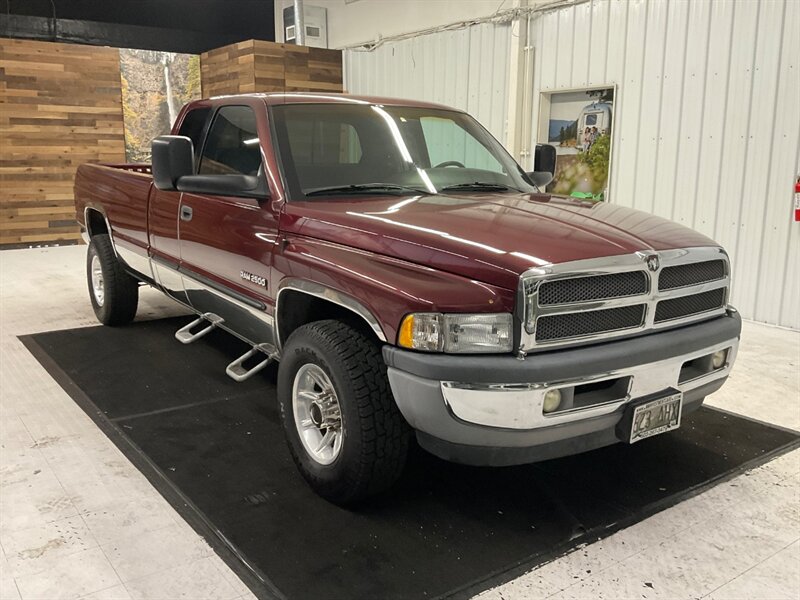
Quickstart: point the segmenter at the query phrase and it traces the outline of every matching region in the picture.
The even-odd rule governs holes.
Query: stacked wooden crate
[[[254,41],[250,40],[215,49],[201,54],[201,85],[203,97],[208,97],[229,94],[254,92],[254,63],[255,55],[253,49]]]
[[[201,54],[201,72],[203,96],[210,96],[254,92],[308,91],[325,92],[342,92],[342,55],[341,51],[254,40],[247,40]]]
[[[0,38],[0,246],[26,246],[41,243],[73,242],[79,238],[79,229],[75,222],[72,189],[75,170],[83,162],[124,162],[125,156],[122,105],[118,50],[100,47]]]

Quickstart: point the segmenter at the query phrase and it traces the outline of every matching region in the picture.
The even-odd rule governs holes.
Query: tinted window
[[[483,169],[501,173],[503,169],[501,164],[481,142],[471,135],[453,119],[445,117],[434,117],[422,116],[419,120],[424,136],[431,166],[449,163],[453,166],[460,166],[464,168]]]
[[[199,170],[199,174],[234,174],[257,175],[261,164],[261,159],[255,114],[249,106],[225,106],[217,112],[205,143]]]
[[[588,114],[586,117],[585,122],[587,126],[593,126],[597,124],[597,114]]]
[[[351,164],[358,163],[363,155],[357,130],[351,124],[322,118],[304,120],[296,119],[287,120],[286,124],[289,136],[289,142],[293,156],[298,163],[306,165],[343,164]]]
[[[211,108],[198,108],[188,112],[184,118],[178,131],[178,135],[189,137],[192,141],[195,155],[195,160],[197,160],[201,147],[203,129]]]
[[[485,191],[486,185],[495,187],[489,191],[535,191],[521,169],[496,140],[465,113],[435,108],[371,105],[364,102],[343,103],[287,104],[272,107],[272,122],[275,129],[279,154],[291,196],[317,198],[327,188],[358,185],[390,184],[385,193],[397,193],[398,186],[411,193],[421,190],[430,194],[452,187],[482,183],[483,189],[461,190],[465,193]]]

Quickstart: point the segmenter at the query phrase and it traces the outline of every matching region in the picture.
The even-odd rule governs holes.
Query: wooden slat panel
[[[342,51],[315,48],[255,40],[250,40],[209,51],[201,55],[201,68],[202,90],[204,96],[257,92],[303,91],[342,92]]]
[[[49,243],[71,243],[79,239],[79,231],[74,219],[72,186],[77,165],[86,162],[125,162],[121,91],[118,50],[100,47],[0,38],[0,245],[15,246]]]

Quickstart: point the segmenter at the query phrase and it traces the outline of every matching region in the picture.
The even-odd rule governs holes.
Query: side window
[[[260,149],[255,115],[252,109],[246,106],[224,106],[217,112],[206,140],[200,163],[199,174],[234,174],[257,175],[261,164]]]
[[[201,148],[203,129],[211,109],[207,107],[192,110],[187,113],[182,122],[179,130],[178,135],[189,137],[192,141],[194,150],[196,164]]]
[[[362,149],[357,131],[351,124],[338,121],[319,120],[287,119],[286,123],[290,148],[295,162],[301,165],[340,164],[356,164],[362,159]]]
[[[469,134],[454,121],[446,118],[432,117],[421,117],[420,122],[425,138],[431,166],[453,161],[460,163],[467,168],[482,169],[497,172],[503,172],[502,166],[492,155],[476,138]]]

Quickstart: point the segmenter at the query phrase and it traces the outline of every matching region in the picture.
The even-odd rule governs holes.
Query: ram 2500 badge
[[[539,192],[554,171],[552,147],[537,148],[537,170],[527,174],[483,127],[463,112],[432,104],[351,96],[289,93],[230,96],[193,102],[183,108],[172,133],[154,140],[152,170],[149,165],[82,165],[75,181],[76,213],[88,240],[87,272],[91,302],[101,323],[119,326],[135,318],[139,284],[154,286],[195,312],[198,318],[175,334],[180,342],[190,343],[216,327],[247,341],[252,350],[226,367],[235,380],[247,379],[271,361],[280,361],[277,382],[281,419],[291,452],[302,475],[319,494],[343,505],[388,488],[401,472],[413,437],[424,449],[447,460],[476,465],[512,465],[576,453],[618,442],[633,443],[680,426],[682,418],[725,382],[736,357],[741,321],[728,302],[731,269],[725,251],[707,237],[664,219],[617,205],[554,197]]]

